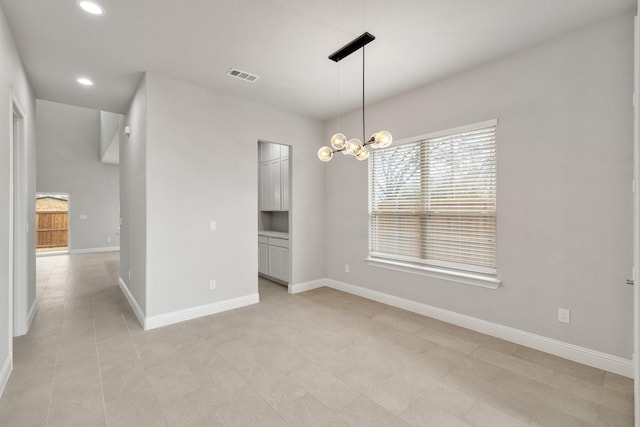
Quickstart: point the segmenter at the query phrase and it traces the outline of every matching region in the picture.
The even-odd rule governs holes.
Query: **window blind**
[[[467,128],[462,132],[441,135],[382,150],[373,151],[369,160],[369,239],[371,256],[490,274],[496,274],[496,245],[497,239],[496,202],[496,126],[486,126],[479,128]]]

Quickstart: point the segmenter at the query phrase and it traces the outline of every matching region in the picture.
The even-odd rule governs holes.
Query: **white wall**
[[[291,245],[293,249],[292,264],[292,283],[309,281],[324,277],[324,183],[322,167],[316,160],[316,150],[322,139],[323,124],[319,121],[153,74],[146,74],[146,80],[146,291],[146,316],[162,316],[176,311],[228,301],[257,294],[257,242],[258,178],[257,173],[258,139],[292,145],[292,216]],[[143,94],[138,94],[126,120],[131,121],[132,135],[136,128],[132,121],[135,114],[140,121]],[[125,174],[123,169],[123,186],[133,185],[144,178]],[[129,258],[131,271],[145,269],[141,260]],[[217,220],[217,232],[209,231],[209,220]],[[217,280],[217,289],[209,290],[209,279]],[[123,240],[123,256],[128,253],[124,246],[132,246],[132,242]],[[121,162],[126,161],[126,155],[121,145]]]
[[[146,301],[147,231],[146,172],[147,120],[146,79],[142,78],[124,121],[130,127],[131,131],[129,138],[121,134],[119,147],[120,159],[120,215],[122,219],[121,234],[120,267],[120,279],[124,282],[134,301],[139,307],[138,315],[143,317],[146,310]]]
[[[491,119],[498,118],[498,274],[503,286],[497,291],[369,266],[364,262],[368,249],[367,224],[367,164],[341,155],[326,165],[327,199],[327,271],[329,278],[442,308],[629,359],[632,354],[632,289],[624,283],[632,274],[632,120],[633,20],[630,14],[579,31],[565,37],[472,70],[367,108],[368,133],[384,128],[400,139]],[[359,137],[360,112],[342,118],[342,132]],[[571,325],[556,322],[558,307],[571,308]],[[336,131],[335,121],[326,125],[326,141]],[[351,264],[351,273],[343,273],[345,263]]]
[[[9,227],[10,197],[10,127],[11,119],[10,102],[13,92],[21,106],[25,111],[25,131],[27,174],[27,182],[26,195],[28,203],[27,208],[29,230],[34,230],[35,223],[35,102],[33,93],[2,10],[0,9],[0,172],[0,314],[0,392],[4,389],[5,381],[11,367],[11,342],[13,334],[9,317],[11,310],[9,271],[9,242],[12,231]],[[28,290],[25,311],[35,302],[35,240],[31,231],[27,238],[27,278]]]
[[[100,112],[96,110],[56,103],[48,101],[37,100],[36,105],[37,117],[36,121],[37,133],[37,192],[42,193],[70,193],[69,216],[69,251],[88,251],[120,246],[119,218],[118,166],[103,164],[100,160]],[[79,215],[86,215],[88,219],[81,219]]]

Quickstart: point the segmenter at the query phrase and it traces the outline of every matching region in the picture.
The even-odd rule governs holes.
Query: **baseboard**
[[[6,358],[0,371],[0,398],[3,394],[9,379],[10,374],[12,370],[12,359],[10,355]]]
[[[245,296],[186,309],[149,317],[145,318],[144,329],[149,330],[189,320],[243,307],[254,304],[259,303],[259,293],[249,295]]]
[[[290,294],[294,294],[311,290],[319,288],[325,286],[326,280],[319,279],[314,281],[305,282],[297,284],[288,284],[288,291]]]
[[[105,252],[115,252],[120,250],[120,246],[115,246],[113,247],[106,247],[94,248],[76,249],[70,250],[69,253],[73,255],[78,254],[102,253]]]
[[[27,330],[29,330],[31,326],[33,319],[34,319],[38,309],[38,306],[37,297],[33,302],[29,310],[27,320]]]
[[[330,279],[326,279],[318,281],[332,288],[426,316],[509,341],[570,360],[631,378],[633,378],[633,364],[631,360],[622,358],[550,338],[458,313],[365,288]]]
[[[144,328],[145,320],[145,316],[143,311],[130,291],[127,286],[123,279],[120,276],[119,281],[119,285],[122,291],[129,303],[141,326]]]

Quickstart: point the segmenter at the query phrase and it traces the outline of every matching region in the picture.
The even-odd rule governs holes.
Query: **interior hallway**
[[[117,285],[119,253],[42,257],[37,260],[38,296],[40,308],[28,335],[14,340],[14,370],[0,404],[0,425],[5,426],[287,426],[420,426],[467,425],[490,426],[547,425],[633,425],[633,380],[330,289],[323,288],[297,295],[288,295],[285,287],[260,279],[260,304],[147,332],[142,330]]]

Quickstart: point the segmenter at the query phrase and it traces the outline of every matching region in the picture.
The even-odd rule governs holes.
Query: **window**
[[[407,143],[383,150],[373,151],[369,161],[369,243],[370,259],[381,259],[425,267],[492,276],[496,276],[496,245],[497,237],[496,194],[496,120],[416,138]]]

